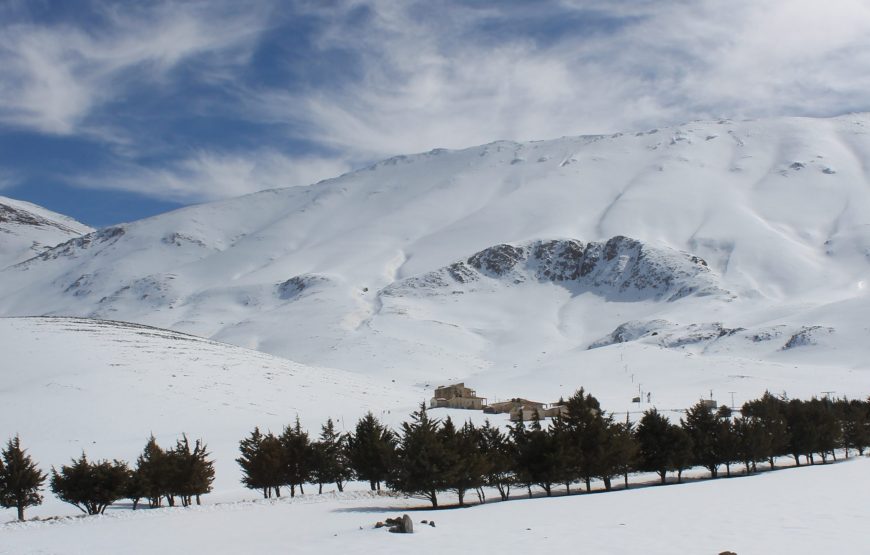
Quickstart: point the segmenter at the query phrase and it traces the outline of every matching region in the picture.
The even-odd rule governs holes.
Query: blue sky
[[[862,0],[820,3],[791,0],[668,0],[404,1],[371,0],[155,2],[5,0],[0,7],[0,194],[34,202],[97,226],[140,218],[187,204],[225,198],[268,188],[309,184],[396,154],[476,145],[498,139],[530,140],[577,134],[628,131],[706,118],[790,115],[833,115],[870,108],[870,6]]]

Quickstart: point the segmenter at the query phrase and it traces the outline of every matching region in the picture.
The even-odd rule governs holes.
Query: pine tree
[[[133,504],[133,511],[137,510],[139,502],[142,498],[147,496],[144,480],[141,473],[137,470],[132,470],[130,473],[129,478],[125,487],[123,497],[131,500]]]
[[[418,411],[412,413],[410,422],[403,422],[400,436],[395,465],[387,482],[388,486],[397,491],[411,495],[420,495],[430,501],[433,507],[438,507],[437,493],[448,488],[448,463],[446,450],[438,431],[440,421],[429,419],[424,402]]]
[[[322,493],[322,487],[324,483],[335,483],[339,492],[343,491],[344,483],[353,477],[348,458],[346,445],[347,439],[336,431],[331,417],[326,424],[322,426],[319,440],[313,444],[314,453],[313,464],[313,475],[319,487],[318,493]]]
[[[518,454],[517,467],[531,493],[530,485],[535,484],[542,488],[547,496],[552,496],[552,485],[562,480],[564,465],[561,448],[555,435],[541,426],[539,415],[536,410],[529,430],[524,430],[522,440],[516,443]]]
[[[670,469],[677,472],[678,479],[678,483],[681,483],[683,470],[690,468],[693,465],[694,455],[692,438],[682,426],[670,425],[671,466]]]
[[[703,402],[700,401],[687,410],[685,419],[681,419],[682,428],[691,436],[693,448],[693,463],[707,468],[710,472],[712,478],[716,478],[718,474],[718,467],[724,462],[719,437],[721,429],[720,417],[712,412]]]
[[[517,483],[525,487],[529,498],[533,497],[531,487],[534,482],[534,479],[528,459],[531,451],[530,442],[530,433],[525,426],[524,421],[520,420],[510,427],[509,444],[512,448],[512,465],[514,472],[514,476]]]
[[[157,443],[155,437],[151,435],[142,453],[137,460],[136,472],[142,481],[144,496],[149,499],[149,506],[152,508],[161,507],[164,494],[174,505],[174,499],[170,495],[169,482],[171,478],[171,461],[164,450]]]
[[[130,471],[125,462],[103,460],[92,463],[88,461],[86,456],[83,452],[81,457],[73,461],[71,466],[62,466],[60,472],[52,468],[51,490],[60,499],[75,506],[88,515],[103,514],[106,508],[119,499],[124,498],[130,475]]]
[[[739,461],[738,448],[738,440],[731,417],[731,411],[725,407],[724,411],[720,407],[719,414],[719,427],[717,433],[717,438],[722,462],[725,466],[727,478],[731,476],[731,465],[735,462]]]
[[[279,440],[271,432],[265,435],[261,434],[259,428],[255,428],[250,436],[240,441],[240,448],[241,456],[236,461],[242,469],[242,482],[248,489],[261,489],[264,498],[271,498],[273,490],[278,498],[281,493],[280,489],[283,482],[283,449]]]
[[[587,492],[591,490],[591,478],[607,474],[607,470],[604,466],[604,449],[610,418],[604,415],[601,409],[599,401],[593,396],[586,393],[582,387],[565,402],[566,412],[563,418],[565,431],[565,435],[569,442],[565,447],[566,451],[565,455],[573,464],[574,474],[584,480]]]
[[[785,412],[788,435],[788,450],[795,460],[797,466],[800,466],[800,456],[804,456],[807,464],[814,464],[813,454],[817,449],[819,442],[819,433],[812,420],[809,404],[799,399],[793,399],[787,403]]]
[[[304,494],[303,484],[310,480],[313,469],[313,449],[307,432],[302,429],[298,415],[294,426],[287,426],[279,439],[283,450],[283,483],[290,486],[291,492],[291,497],[295,497],[295,490],[298,485],[301,494]]]
[[[45,474],[38,469],[37,465],[20,445],[20,438],[16,435],[7,442],[6,448],[2,450],[0,464],[0,506],[7,508],[17,508],[17,519],[22,522],[25,518],[25,508],[32,506],[36,506],[42,503],[42,498],[40,491],[46,478]]]
[[[368,481],[372,491],[380,491],[381,483],[386,481],[389,475],[395,459],[397,442],[394,433],[379,422],[380,421],[370,412],[358,421],[353,434],[347,438],[347,453],[351,468],[358,479]]]
[[[775,468],[775,461],[776,457],[789,454],[789,432],[786,420],[786,413],[787,403],[766,391],[760,399],[745,402],[741,410],[742,417],[751,417],[755,419],[755,423],[766,437],[762,444],[766,447],[766,456],[771,468]]]
[[[756,471],[756,464],[767,459],[770,451],[770,436],[766,425],[760,418],[753,416],[743,416],[733,420],[733,429],[736,442],[736,452],[738,460],[744,464],[747,474]]]
[[[485,502],[485,497],[482,489],[488,469],[488,463],[480,449],[481,433],[469,420],[458,431],[449,416],[439,431],[439,436],[444,446],[446,457],[447,489],[456,492],[460,506],[464,506],[465,495],[468,490],[476,490],[480,502]]]
[[[839,418],[843,434],[843,444],[848,458],[850,449],[855,449],[861,456],[870,443],[870,402],[865,401],[840,399],[834,405]]]
[[[487,463],[485,478],[485,484],[490,487],[494,487],[499,493],[500,497],[503,501],[509,499],[510,489],[515,480],[514,471],[513,445],[508,437],[496,427],[493,427],[487,419],[484,426],[480,430],[479,439],[480,445],[479,449]]]
[[[666,483],[666,475],[668,471],[674,469],[674,447],[671,442],[674,438],[673,425],[653,408],[644,412],[637,429],[637,437],[639,444],[640,470],[658,472],[662,484]]]
[[[604,481],[606,491],[610,491],[612,487],[611,480],[614,476],[620,475],[624,477],[624,483],[626,490],[628,486],[628,474],[634,470],[638,456],[639,446],[635,438],[631,422],[627,420],[623,422],[611,422],[608,426],[603,453],[600,478]]]
[[[194,497],[197,505],[201,504],[201,495],[210,492],[215,474],[213,461],[208,459],[209,455],[206,445],[200,440],[196,441],[192,451],[188,439],[184,433],[182,439],[178,440],[175,448],[167,454],[169,461],[168,466],[170,470],[169,488],[171,493],[180,497],[183,507],[191,506]]]

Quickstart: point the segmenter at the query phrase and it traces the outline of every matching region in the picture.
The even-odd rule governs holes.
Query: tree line
[[[597,399],[581,389],[564,402],[565,412],[547,423],[536,417],[528,424],[519,421],[504,430],[487,422],[482,426],[432,418],[423,405],[394,431],[368,412],[349,433],[339,433],[330,418],[313,441],[297,419],[277,436],[256,429],[239,443],[243,485],[261,491],[264,498],[281,497],[282,488],[289,489],[291,498],[307,484],[316,484],[320,493],[324,484],[335,484],[339,492],[350,479],[368,482],[372,491],[380,491],[382,486],[404,494],[425,497],[437,508],[439,494],[452,491],[463,506],[469,493],[486,503],[486,489],[495,490],[503,501],[509,498],[512,488],[523,488],[531,497],[533,486],[552,496],[554,488],[564,485],[568,494],[575,483],[591,492],[591,480],[601,480],[608,491],[619,477],[628,488],[631,473],[656,472],[664,484],[669,473],[676,473],[679,482],[684,470],[696,466],[707,468],[714,479],[723,467],[730,477],[733,465],[741,465],[747,474],[757,471],[758,462],[774,468],[778,457],[792,457],[797,466],[836,459],[838,449],[863,455],[870,445],[870,400],[822,399],[790,400],[767,393],[742,405],[738,416],[725,406],[714,409],[702,401],[687,410],[677,424],[653,409],[645,411],[637,424],[603,411]],[[102,514],[109,505],[121,499],[130,499],[135,510],[143,499],[152,507],[199,504],[201,496],[211,491],[215,470],[206,445],[197,439],[192,445],[184,434],[173,448],[162,449],[152,435],[133,466],[121,460],[88,460],[86,453],[46,475],[14,436],[0,452],[0,507],[16,508],[19,520],[24,520],[25,509],[41,504],[43,484],[48,480],[51,493],[87,514]]]
[[[11,438],[0,454],[0,507],[17,508],[17,518],[23,521],[26,508],[39,505],[44,500],[41,491],[47,479],[52,493],[61,500],[73,505],[87,515],[102,514],[108,506],[121,499],[131,499],[134,511],[142,499],[146,499],[150,507],[161,507],[164,499],[169,506],[175,506],[178,501],[184,506],[200,503],[202,495],[211,491],[215,475],[213,462],[205,444],[198,439],[192,447],[186,435],[182,435],[174,448],[162,449],[151,435],[134,468],[122,460],[89,460],[85,453],[59,469],[51,468],[50,476],[44,473],[22,447],[18,436]]]
[[[663,484],[671,472],[681,481],[683,470],[696,466],[707,468],[714,479],[722,467],[730,477],[733,465],[742,465],[746,473],[756,472],[758,462],[775,467],[777,457],[792,456],[798,466],[836,458],[836,450],[863,454],[870,444],[870,401],[838,399],[787,400],[768,393],[743,405],[738,416],[727,407],[712,407],[700,400],[675,424],[655,409],[646,410],[636,424],[604,412],[596,398],[581,389],[564,402],[565,412],[547,423],[536,417],[528,424],[519,421],[504,431],[488,422],[478,427],[469,421],[458,427],[449,416],[443,420],[431,418],[424,404],[394,432],[369,413],[360,419],[351,433],[338,434],[331,419],[322,426],[318,439],[312,440],[297,419],[278,436],[256,429],[240,442],[242,481],[247,488],[260,490],[264,498],[281,495],[281,488],[289,488],[291,497],[306,484],[335,484],[340,492],[348,480],[366,481],[374,492],[384,486],[398,492],[425,498],[436,508],[439,494],[452,491],[463,506],[470,491],[481,502],[486,502],[486,488],[494,489],[505,501],[513,488],[522,488],[531,496],[533,487],[541,488],[547,496],[563,484],[569,494],[574,483],[591,492],[591,480],[600,479],[608,491],[619,477],[628,488],[630,473],[655,471]]]

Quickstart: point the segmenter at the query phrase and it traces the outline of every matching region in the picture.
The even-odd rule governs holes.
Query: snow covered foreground
[[[515,500],[462,509],[409,511],[424,502],[400,498],[372,497],[361,493],[310,495],[300,498],[145,511],[114,511],[102,517],[7,525],[0,529],[0,553],[30,554],[191,553],[231,554],[244,553],[289,553],[326,555],[336,553],[567,553],[717,554],[728,549],[742,555],[761,553],[817,554],[822,553],[865,553],[870,547],[870,537],[867,532],[870,460],[865,458],[838,464],[784,470],[740,478],[711,480],[590,495]],[[372,524],[408,511],[416,524],[414,535],[390,534]],[[423,519],[436,521],[436,528],[420,524]]]

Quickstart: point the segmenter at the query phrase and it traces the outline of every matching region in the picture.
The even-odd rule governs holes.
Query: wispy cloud
[[[110,5],[99,10],[100,27],[92,31],[67,23],[45,24],[24,20],[3,25],[0,29],[0,123],[56,134],[87,133],[86,122],[98,107],[126,94],[137,84],[167,81],[172,71],[188,59],[199,58],[204,67],[224,67],[245,64],[251,46],[267,23],[268,8],[264,3],[249,7],[232,8],[232,4],[208,3],[161,3]]]
[[[588,132],[609,132],[705,117],[822,114],[870,108],[865,92],[870,84],[870,4],[847,0],[831,5],[778,0],[677,2],[572,2],[542,3],[532,6],[505,2],[501,8],[425,10],[423,2],[349,1],[342,5],[347,13],[364,11],[365,17],[335,17],[321,31],[317,44],[321,50],[344,49],[355,51],[362,76],[323,90],[294,93],[261,90],[255,97],[265,117],[282,120],[321,142],[358,155],[378,156],[408,150],[424,150],[436,146],[457,147],[503,138],[530,139]],[[584,18],[594,20],[601,28],[593,33],[583,26]],[[499,35],[504,28],[530,30],[535,32]],[[559,18],[575,21],[576,32]]]
[[[237,196],[265,189],[307,185],[345,172],[350,169],[347,163],[340,159],[310,156],[289,157],[273,150],[264,149],[255,152],[235,153],[224,153],[202,150],[189,158],[156,167],[132,163],[122,163],[94,174],[86,174],[75,178],[78,187],[121,190],[164,200],[183,202],[200,202]]]
[[[0,8],[0,42],[0,130],[4,125],[106,145],[108,163],[66,178],[79,186],[120,189],[185,202],[225,197],[271,187],[306,184],[382,157],[440,147],[459,148],[503,138],[520,140],[640,129],[702,118],[833,114],[870,108],[870,4],[863,0],[818,3],[789,0],[636,0],[446,1],[339,0],[175,2],[165,0],[140,4],[96,4],[92,25],[11,17]],[[10,13],[27,10],[28,2],[11,3]]]

